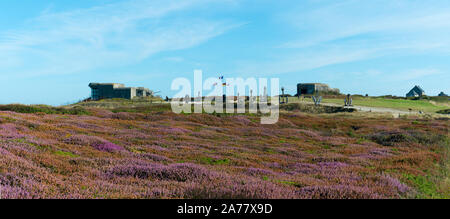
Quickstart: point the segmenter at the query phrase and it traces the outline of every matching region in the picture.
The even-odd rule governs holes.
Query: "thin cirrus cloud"
[[[426,48],[425,42],[430,43],[432,49],[436,44],[434,40],[438,40],[448,44],[450,31],[446,30],[450,27],[450,4],[440,1],[409,1],[401,0],[397,1],[379,0],[364,2],[352,0],[345,0],[332,3],[304,13],[293,12],[283,16],[286,22],[301,31],[301,33],[307,32],[307,34],[302,34],[298,40],[293,40],[283,44],[279,47],[292,48],[302,48],[327,43],[347,45],[364,38],[368,44],[374,46],[384,46],[389,49],[395,45],[402,45],[411,44],[410,48],[415,48],[415,45],[420,45],[419,49]],[[419,41],[424,41],[420,44],[416,43]],[[407,46],[400,46],[404,48]]]
[[[250,75],[256,73],[261,76],[279,76],[285,73],[298,72],[310,70],[319,68],[331,65],[362,60],[366,59],[372,56],[374,50],[364,49],[352,50],[344,53],[339,49],[329,49],[324,51],[311,51],[295,52],[288,55],[280,55],[282,58],[275,59],[271,62],[256,64],[252,62],[241,62],[237,71],[241,74],[246,74]]]
[[[161,1],[134,0],[122,2],[89,8],[56,13],[45,11],[38,17],[28,21],[25,28],[0,33],[0,70],[5,75],[13,73],[22,77],[76,73],[103,67],[113,67],[138,62],[158,52],[190,48],[240,25],[229,21],[194,18],[173,19],[170,15],[182,13],[197,5],[211,2],[205,0]]]
[[[424,77],[430,76],[434,76],[439,75],[444,73],[441,70],[437,69],[410,69],[410,70],[399,73],[389,76],[389,80],[398,82],[403,81],[408,81],[413,80]]]
[[[407,54],[411,55],[423,53],[430,53],[434,55],[450,54],[450,3],[439,1],[407,1],[403,0],[395,1],[382,0],[364,1],[347,0],[345,1],[315,1],[319,3],[305,11],[301,7],[280,15],[279,19],[298,33],[285,42],[279,44],[276,48],[287,51],[285,56],[280,56],[279,61],[271,64],[271,70],[282,69],[278,72],[284,73],[307,70],[335,64],[366,60],[376,58],[394,56],[398,54]]]

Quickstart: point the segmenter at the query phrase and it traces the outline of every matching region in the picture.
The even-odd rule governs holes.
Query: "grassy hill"
[[[103,108],[109,108],[107,109],[122,107],[133,107],[150,106],[156,103],[166,103],[159,97],[147,97],[143,98],[135,98],[131,100],[125,99],[105,99],[97,101],[93,101],[81,102],[69,105],[70,106],[92,107]]]
[[[379,97],[371,97],[353,96],[353,105],[358,106],[375,107],[388,108],[406,111],[412,110],[416,112],[420,111],[428,113],[435,113],[441,110],[450,109],[450,102],[447,97],[441,98],[434,97],[434,98],[414,100],[412,99],[399,98]],[[325,103],[331,103],[335,104],[344,105],[344,100],[345,96],[325,96],[322,102]],[[291,97],[289,102],[299,102],[298,97]],[[313,102],[308,98],[303,101]]]

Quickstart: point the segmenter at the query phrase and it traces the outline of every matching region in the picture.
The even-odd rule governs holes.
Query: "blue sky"
[[[0,103],[50,104],[57,105],[75,101],[90,96],[89,82],[117,82],[132,86],[143,86],[160,91],[163,96],[176,94],[169,89],[173,79],[179,77],[192,78],[194,69],[202,69],[205,77],[278,77],[289,93],[295,94],[296,84],[302,82],[323,82],[340,89],[344,93],[379,95],[404,95],[416,84],[421,85],[429,95],[437,95],[441,90],[450,94],[450,2],[427,0],[307,0],[303,1],[235,0],[184,0],[180,1],[138,0],[127,1],[117,0],[23,0],[19,1],[5,0],[0,3]]]

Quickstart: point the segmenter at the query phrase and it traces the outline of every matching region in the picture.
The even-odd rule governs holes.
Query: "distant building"
[[[91,89],[91,96],[92,100],[97,100],[115,98],[133,99],[135,97],[141,97],[152,96],[153,92],[147,88],[141,87],[127,87],[123,84],[115,83],[90,83],[89,86]]]
[[[334,89],[329,87],[329,85],[320,83],[301,83],[297,85],[297,96],[302,95],[310,95],[318,93],[334,93],[339,94],[340,92],[340,90],[338,89]]]
[[[441,92],[437,95],[443,97],[448,97],[448,95],[443,92]]]
[[[411,90],[411,91],[406,94],[406,97],[420,97],[424,95],[425,95],[425,91],[419,86],[417,85],[412,89]]]

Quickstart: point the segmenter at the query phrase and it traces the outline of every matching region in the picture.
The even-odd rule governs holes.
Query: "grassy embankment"
[[[382,97],[369,97],[353,96],[353,105],[357,106],[374,107],[387,108],[400,110],[407,111],[411,110],[416,112],[421,111],[427,113],[435,113],[438,111],[445,110],[450,108],[450,101],[446,98],[432,98],[431,100],[427,99],[414,100],[410,99],[398,98],[398,99]],[[321,101],[324,103],[331,103],[340,105],[344,105],[344,96],[327,96]],[[299,101],[297,97],[290,97],[290,102],[294,103]],[[301,101],[312,102],[312,100],[308,98]]]

